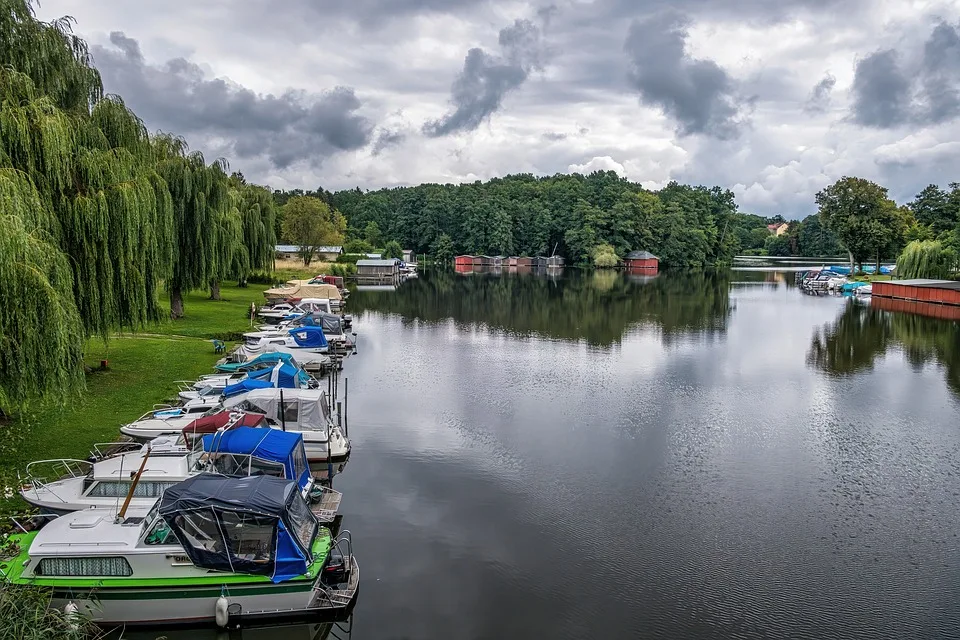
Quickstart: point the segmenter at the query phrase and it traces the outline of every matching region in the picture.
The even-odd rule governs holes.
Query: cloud
[[[934,29],[925,44],[923,56],[921,80],[922,85],[920,98],[923,104],[920,109],[922,119],[929,123],[939,123],[954,119],[960,112],[960,97],[958,97],[958,84],[960,84],[960,37],[955,27],[941,22]]]
[[[896,51],[889,49],[876,52],[859,61],[856,65],[852,90],[853,96],[853,120],[859,124],[872,127],[887,128],[898,125],[906,121],[909,115],[910,101],[910,82],[899,66],[898,55]]]
[[[738,95],[736,82],[713,60],[692,58],[687,49],[689,19],[676,11],[668,10],[632,23],[625,45],[625,49],[632,64],[631,80],[645,104],[657,106],[677,121],[679,135],[704,134],[723,139],[735,138],[746,119],[745,112],[746,102]]]
[[[396,146],[403,142],[406,138],[406,133],[400,130],[380,129],[377,133],[372,149],[372,153],[375,157],[379,155],[388,148]]]
[[[105,91],[121,94],[127,103],[149,126],[182,135],[196,148],[198,140],[217,140],[217,150],[241,158],[266,156],[272,165],[282,169],[299,162],[320,164],[326,156],[342,151],[356,150],[368,145],[374,126],[359,112],[363,105],[352,88],[340,86],[318,94],[290,90],[280,95],[260,94],[224,78],[208,79],[200,66],[182,57],[172,59],[161,65],[146,64],[137,41],[120,32],[112,32],[109,37],[113,47],[93,46],[92,53],[103,78]]]
[[[570,164],[567,169],[569,173],[579,173],[584,175],[588,175],[597,171],[613,171],[621,176],[625,176],[626,172],[624,166],[614,160],[609,156],[604,156],[600,157],[595,157],[586,163],[582,164]]]
[[[911,51],[902,52],[895,49],[885,49],[871,54],[857,63],[852,91],[854,96],[852,120],[864,126],[878,128],[892,128],[907,124],[926,126],[939,124],[954,120],[960,115],[960,36],[955,26],[940,22],[934,27],[924,45],[922,55],[918,56]]]
[[[473,48],[468,51],[462,70],[453,84],[451,99],[453,110],[437,120],[427,122],[423,127],[423,131],[427,136],[438,137],[465,131],[472,131],[499,109],[506,94],[522,85],[533,69],[542,69],[544,53],[540,29],[530,21],[517,19],[512,25],[501,30],[499,36],[500,55],[492,55],[480,48]]]
[[[805,106],[805,110],[809,112],[822,112],[826,110],[829,105],[832,91],[836,84],[836,78],[828,72],[814,87]]]

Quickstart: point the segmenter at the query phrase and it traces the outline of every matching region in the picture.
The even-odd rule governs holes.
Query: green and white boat
[[[203,473],[169,488],[151,509],[115,514],[101,508],[79,511],[57,518],[38,531],[9,535],[6,556],[0,562],[0,571],[10,584],[50,587],[53,591],[52,605],[69,613],[76,611],[103,625],[232,624],[253,619],[301,618],[328,612],[344,612],[353,605],[359,585],[359,573],[348,531],[335,540],[329,530],[319,526],[294,481],[270,476],[230,477]]]

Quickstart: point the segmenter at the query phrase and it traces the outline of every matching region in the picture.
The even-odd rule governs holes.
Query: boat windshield
[[[144,544],[153,546],[158,545],[178,545],[180,544],[178,539],[164,519],[158,515],[158,501],[151,509],[147,515],[143,520],[142,527],[142,532],[145,533],[143,540]]]

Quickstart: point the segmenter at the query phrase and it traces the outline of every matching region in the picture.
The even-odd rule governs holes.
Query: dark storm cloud
[[[324,156],[340,151],[353,150],[366,146],[370,140],[373,127],[367,119],[357,113],[362,105],[351,87],[338,87],[320,94],[310,94],[300,91],[289,91],[279,96],[259,94],[225,79],[207,79],[199,66],[183,58],[175,58],[162,65],[145,64],[137,41],[119,32],[112,32],[109,39],[116,49],[94,46],[92,51],[107,91],[121,94],[129,106],[153,129],[160,129],[185,136],[190,143],[191,134],[224,140],[232,152],[241,157],[265,156],[279,169],[300,161],[321,162]]]
[[[380,129],[375,138],[372,150],[373,155],[378,156],[386,149],[400,144],[406,139],[406,133],[402,131],[396,130]]]
[[[910,104],[910,82],[900,67],[897,52],[891,49],[876,52],[859,61],[856,66],[853,84],[853,118],[855,122],[867,126],[882,128],[888,128],[904,123],[908,119]]]
[[[931,123],[938,123],[952,119],[960,113],[960,96],[958,96],[958,84],[960,84],[960,37],[955,27],[941,22],[936,26],[925,44],[923,57],[920,98],[922,102],[921,117]]]
[[[735,138],[745,120],[744,110],[749,105],[738,93],[736,82],[713,60],[692,58],[686,48],[688,18],[676,12],[669,10],[632,22],[624,47],[632,66],[630,81],[639,92],[642,103],[660,108],[677,122],[679,135],[704,134],[723,139]]]
[[[940,22],[932,31],[917,62],[907,65],[902,60],[911,58],[893,49],[878,51],[866,57],[856,65],[853,89],[854,100],[852,117],[855,123],[877,128],[892,128],[903,124],[924,125],[938,124],[956,119],[960,114],[960,36],[955,26]]]
[[[836,78],[828,72],[814,87],[805,106],[805,110],[812,112],[821,112],[825,110],[829,104],[832,91],[836,83]]]
[[[544,53],[540,29],[530,21],[517,19],[512,25],[501,30],[499,34],[500,55],[493,55],[480,48],[469,49],[463,69],[453,83],[451,99],[452,110],[441,118],[427,123],[423,127],[424,133],[432,138],[463,131],[472,131],[499,109],[506,94],[522,85],[533,69],[542,69]]]

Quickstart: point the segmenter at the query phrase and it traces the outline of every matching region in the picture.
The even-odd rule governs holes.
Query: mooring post
[[[344,407],[344,435],[348,437],[348,384],[349,380],[346,376],[344,382],[345,382]]]

